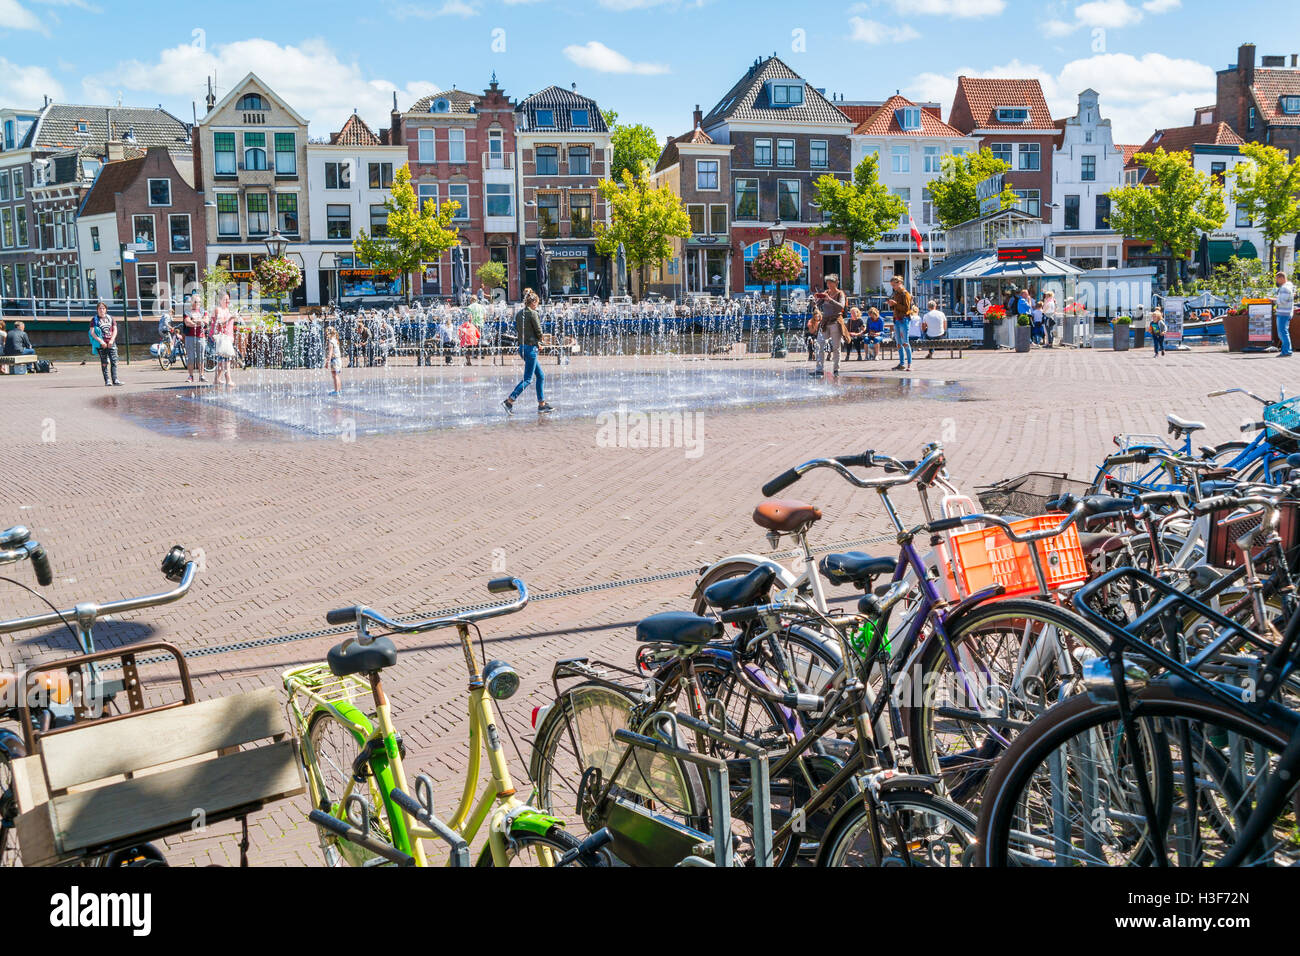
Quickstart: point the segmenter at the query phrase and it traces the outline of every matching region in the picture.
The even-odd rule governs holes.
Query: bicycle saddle
[[[803,530],[822,517],[820,509],[801,501],[790,499],[768,499],[758,505],[753,514],[753,521],[761,527],[779,533],[795,533]]]
[[[704,592],[705,601],[711,606],[719,610],[725,610],[765,603],[765,598],[775,578],[775,571],[769,567],[763,566],[754,569],[746,575],[717,582],[706,588]]]
[[[1167,417],[1167,421],[1170,427],[1170,431],[1181,437],[1181,433],[1188,433],[1205,429],[1205,424],[1201,422],[1184,419],[1170,413]]]
[[[656,614],[644,619],[637,624],[635,631],[636,640],[645,643],[666,643],[680,645],[703,645],[716,638],[722,636],[723,626],[720,621],[686,612],[670,611]]]
[[[330,649],[327,655],[327,662],[331,673],[339,677],[360,673],[368,673],[377,672],[396,663],[397,653],[392,641],[385,637],[379,637],[367,645],[360,644],[356,638],[350,638]]]
[[[850,584],[861,590],[869,590],[873,578],[883,574],[892,574],[897,563],[894,557],[874,557],[861,552],[830,553],[823,557],[819,563],[819,570],[826,579],[835,585]]]

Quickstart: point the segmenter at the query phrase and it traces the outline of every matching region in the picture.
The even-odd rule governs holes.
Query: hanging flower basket
[[[804,268],[802,257],[790,246],[770,246],[762,252],[753,260],[752,272],[760,281],[775,283],[792,283],[798,280]]]
[[[297,287],[302,282],[302,271],[297,262],[286,257],[266,258],[258,263],[254,270],[258,283],[262,290],[277,302],[281,302],[289,291]]]

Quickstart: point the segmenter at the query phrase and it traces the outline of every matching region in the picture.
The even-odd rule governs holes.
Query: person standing
[[[326,345],[326,366],[330,373],[334,389],[327,394],[337,396],[341,394],[342,351],[337,330],[333,325],[326,329],[325,335]]]
[[[1290,322],[1295,308],[1294,297],[1295,293],[1293,284],[1284,271],[1279,270],[1275,275],[1277,294],[1273,297],[1277,335],[1281,345],[1278,357],[1289,357],[1292,353],[1292,345],[1290,333]]]
[[[207,335],[208,319],[199,294],[191,295],[190,307],[183,320],[183,339],[188,373],[188,383],[194,383],[196,369],[201,383],[206,381],[204,374],[204,355]]]
[[[222,291],[212,321],[213,347],[217,361],[214,385],[226,385],[229,389],[234,387],[231,375],[231,364],[237,355],[234,344],[234,336],[236,321],[235,313],[230,309],[230,296],[228,291]]]
[[[1164,318],[1162,310],[1156,309],[1151,312],[1149,322],[1149,329],[1152,339],[1154,357],[1161,357],[1166,353],[1165,338],[1168,329],[1168,325]]]
[[[928,310],[922,318],[922,335],[927,340],[943,339],[947,330],[947,317],[938,307],[937,300],[928,300]],[[933,358],[933,347],[927,350],[927,358]]]
[[[122,386],[118,376],[118,358],[116,346],[118,331],[117,323],[109,312],[107,304],[101,300],[98,304],[96,314],[90,325],[90,337],[97,347],[105,386]]]
[[[901,276],[895,275],[891,278],[892,293],[887,301],[892,311],[895,341],[898,351],[898,364],[891,370],[910,370],[912,355],[909,334],[910,317],[914,307],[912,295],[905,289]]]
[[[515,316],[515,324],[519,353],[524,363],[524,376],[511,393],[503,402],[507,412],[513,414],[515,401],[536,376],[535,388],[539,412],[552,412],[554,407],[544,400],[544,373],[538,361],[538,347],[542,333],[537,307],[539,300],[535,292],[530,288],[524,291],[523,306]]]
[[[1046,346],[1045,323],[1044,314],[1042,309],[1041,302],[1031,302],[1031,327],[1032,331],[1031,340],[1041,346]]]
[[[825,290],[814,294],[814,303],[820,319],[817,334],[818,355],[816,369],[811,374],[818,376],[824,375],[825,356],[829,349],[832,356],[832,373],[838,375],[842,344],[847,337],[847,329],[844,322],[844,315],[847,302],[845,294],[838,286],[838,275],[830,274],[825,277]]]
[[[1050,289],[1044,294],[1041,304],[1041,308],[1044,322],[1045,340],[1046,347],[1051,348],[1054,342],[1054,331],[1057,325],[1057,304],[1053,293]]]

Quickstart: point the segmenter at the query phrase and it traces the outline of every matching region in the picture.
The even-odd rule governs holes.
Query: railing
[[[481,153],[481,162],[483,170],[512,170],[514,167],[514,155],[511,153],[505,153],[498,155],[493,155],[488,152]]]

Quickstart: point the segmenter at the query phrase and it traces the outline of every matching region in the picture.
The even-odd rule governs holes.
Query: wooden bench
[[[31,355],[0,355],[0,368],[6,368],[11,371],[18,366],[27,366],[29,371],[39,362],[39,355],[33,354]]]
[[[226,820],[240,819],[244,827],[240,863],[246,863],[247,816],[267,804],[303,793],[296,741],[290,734],[279,689],[270,688],[194,703],[182,655],[173,645],[155,643],[72,658],[29,671],[24,679],[24,691],[43,672],[60,669],[81,676],[84,664],[110,657],[122,658],[130,712],[86,720],[35,735],[31,755],[13,761],[14,788],[19,810],[16,829],[24,865],[50,865],[103,856],[117,850]],[[156,649],[173,654],[184,672],[185,701],[145,708],[136,673],[135,654]]]
[[[909,339],[913,353],[924,352],[928,353],[932,351],[947,351],[950,358],[955,357],[960,358],[964,357],[963,351],[974,346],[972,340],[943,338],[930,340],[917,338]],[[891,338],[881,340],[881,354],[883,358],[890,353],[897,355],[897,343]]]
[[[566,355],[576,355],[581,353],[581,346],[575,336],[565,336],[561,341],[557,343],[553,334],[545,333],[540,336],[538,347],[539,353],[552,353],[556,355],[558,363],[563,364]]]

